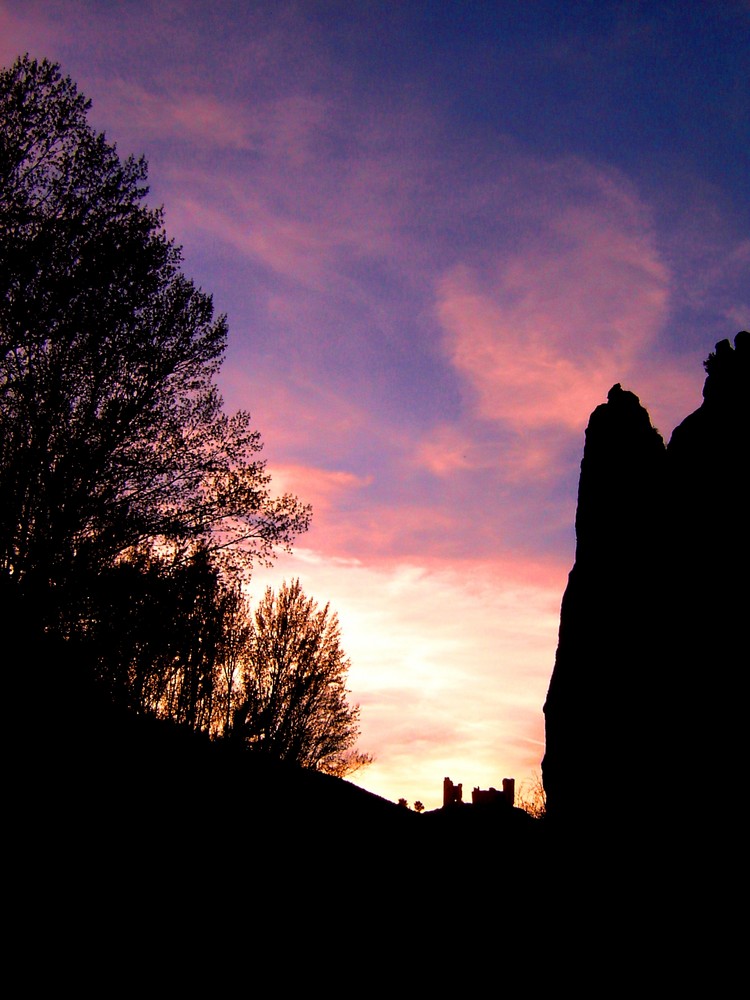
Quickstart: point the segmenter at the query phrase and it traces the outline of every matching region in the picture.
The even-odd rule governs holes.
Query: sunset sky
[[[538,771],[545,743],[542,707],[554,662],[560,602],[573,558],[576,491],[587,417],[615,381],[637,393],[664,436],[702,401],[703,361],[716,342],[750,327],[750,1],[730,0],[641,2],[517,0],[307,0],[270,2],[158,0],[0,0],[0,64],[25,52],[57,61],[93,102],[91,121],[125,154],[145,155],[150,165],[151,203],[164,205],[167,231],[184,249],[184,269],[229,317],[229,348],[220,383],[228,410],[248,409],[261,436],[276,489],[314,504],[313,527],[274,567],[253,574],[252,594],[298,576],[306,593],[339,613],[353,699],[361,705],[361,747],[377,760],[352,780],[383,796],[440,806],[444,775],[471,788],[527,781]]]

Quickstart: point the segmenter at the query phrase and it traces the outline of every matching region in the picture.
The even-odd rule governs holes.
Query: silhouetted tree
[[[242,696],[242,679],[252,637],[252,628],[249,605],[237,582],[225,588],[221,603],[222,627],[215,677],[215,710],[212,728],[212,736],[227,736],[231,733],[233,712]]]
[[[345,685],[349,664],[340,647],[337,618],[302,594],[298,580],[275,596],[270,588],[253,617],[239,582],[221,573],[205,548],[198,548],[185,558],[157,558],[149,552],[134,552],[100,574],[95,591],[88,598],[77,638],[84,640],[96,683],[115,702],[139,714],[150,714],[215,738],[236,737],[257,751],[343,778],[372,762],[372,757],[355,749],[359,709],[348,706]]]
[[[349,769],[347,762],[360,766],[372,758],[351,751],[358,736],[359,708],[348,705],[345,685],[350,664],[341,647],[339,621],[327,606],[320,610],[314,600],[305,596],[297,579],[290,584],[284,584],[277,595],[269,587],[254,614],[242,685],[242,698],[233,715],[233,737],[241,739],[257,752],[340,776]]]
[[[414,804],[414,812],[421,813],[425,808],[423,804],[420,800],[416,800]]]
[[[541,773],[537,772],[527,781],[521,783],[517,792],[515,805],[536,819],[542,819],[546,817],[546,794]]]
[[[235,599],[235,588],[223,580],[205,549],[199,548],[186,557],[156,558],[148,552],[135,552],[99,574],[96,587],[85,603],[85,619],[77,629],[94,664],[94,677],[113,700],[133,710],[167,718],[196,731],[211,733],[217,728],[217,715],[223,711],[221,676],[227,651],[229,613]]]
[[[146,207],[146,161],[119,158],[115,148],[87,124],[88,102],[54,64],[25,57],[0,74],[0,576],[7,593],[25,594],[51,625],[77,599],[71,582],[113,565],[124,552],[148,544],[228,550],[264,560],[308,526],[309,510],[293,497],[272,498],[258,433],[251,429],[247,412],[226,416],[214,379],[224,355],[227,330],[224,317],[214,318],[211,298],[180,273],[181,252],[164,233],[161,211]]]
[[[333,757],[329,758],[321,769],[326,773],[334,776],[344,778],[352,774],[373,763],[374,759],[373,755],[355,750],[351,750],[337,754]]]

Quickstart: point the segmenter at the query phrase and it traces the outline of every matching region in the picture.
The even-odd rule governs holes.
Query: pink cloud
[[[315,459],[322,467],[329,468],[336,463],[336,457],[354,445],[368,429],[369,414],[354,394],[346,395],[332,389],[312,371],[289,361],[283,366],[283,377],[273,372],[270,376],[262,366],[233,361],[223,369],[221,383],[227,410],[249,409],[275,462],[297,463],[288,456],[301,452],[309,453],[314,446]]]
[[[434,506],[426,501],[415,500],[397,503],[368,495],[350,509],[344,503],[317,511],[310,534],[311,543],[323,546],[326,552],[334,556],[356,553],[357,557],[375,563],[392,558],[395,553],[439,549],[442,539],[455,546],[457,522],[455,512]],[[299,479],[300,495],[304,496],[305,479]]]
[[[252,136],[244,106],[208,93],[158,93],[130,80],[116,79],[107,89],[101,102],[97,101],[97,112],[100,117],[103,111],[113,122],[123,121],[129,130],[140,137],[179,138],[182,142],[199,143],[212,149],[228,148],[248,151],[253,148]]]
[[[31,5],[25,6],[20,14],[13,13],[5,3],[0,3],[0,67],[7,67],[18,57],[28,51],[33,58],[54,57],[56,52],[71,38],[72,32],[70,28],[59,20],[52,24],[43,11],[35,11]]]
[[[524,236],[510,249],[476,255],[476,247],[467,247],[467,262],[440,271],[420,244],[418,229],[407,223],[410,213],[422,211],[418,179],[408,172],[404,190],[392,182],[401,170],[383,160],[373,140],[370,155],[351,163],[344,176],[320,162],[307,165],[304,207],[286,194],[299,188],[296,166],[270,155],[254,172],[253,182],[238,175],[226,179],[217,202],[212,178],[196,168],[179,171],[179,193],[171,202],[170,221],[194,240],[203,233],[296,284],[296,290],[270,291],[265,305],[272,320],[292,331],[314,316],[317,343],[325,353],[329,324],[350,322],[338,309],[371,307],[388,316],[388,302],[373,302],[366,283],[354,284],[345,271],[351,259],[378,260],[389,256],[415,290],[431,272],[436,292],[435,313],[448,359],[468,386],[469,415],[501,422],[526,435],[502,455],[509,479],[550,475],[563,442],[543,437],[543,429],[558,426],[580,433],[590,414],[616,380],[642,393],[648,390],[648,361],[664,329],[669,312],[671,276],[652,235],[647,209],[622,179],[579,162],[535,163],[509,149],[503,189],[495,191],[487,213],[510,211],[525,221]],[[469,425],[427,431],[416,451],[415,462],[442,476],[487,466],[487,457]],[[668,382],[669,405],[661,404],[660,426],[690,410],[696,381],[683,377],[679,362],[662,361],[659,375]],[[464,202],[461,214],[476,215],[470,200],[488,198],[486,190],[468,187],[452,197]],[[305,290],[327,298],[329,315],[312,311]],[[422,173],[437,169],[428,150],[423,151]],[[401,242],[405,223],[411,235]]]
[[[485,466],[488,462],[487,452],[466,432],[453,425],[440,424],[418,442],[415,451],[414,459],[417,465],[425,468],[434,475],[442,477],[451,475],[458,471],[466,471]]]
[[[438,284],[437,313],[444,330],[446,349],[453,364],[472,388],[478,413],[486,419],[502,420],[519,429],[562,423],[572,428],[584,426],[589,412],[613,383],[627,376],[643,353],[654,343],[666,320],[669,295],[669,272],[657,253],[649,233],[635,226],[631,217],[619,218],[610,205],[556,211],[537,238],[529,240],[520,249],[500,257],[492,269],[458,266],[445,275]]]
[[[273,471],[273,482],[277,491],[294,493],[304,498],[305,502],[310,503],[319,517],[329,514],[346,494],[363,489],[373,481],[371,476],[362,477],[349,472],[338,470],[328,470],[312,467],[275,465]]]
[[[508,485],[534,481],[538,484],[552,481],[564,471],[561,461],[561,450],[569,444],[569,433],[556,427],[542,428],[517,434],[500,441],[488,441],[477,436],[475,426],[468,420],[459,425],[440,424],[421,438],[414,447],[412,461],[416,467],[425,469],[435,476],[445,479],[482,470],[487,471],[502,469],[502,479]]]
[[[327,99],[302,92],[279,96],[258,93],[252,101],[235,99],[230,93],[217,91],[209,82],[205,89],[194,89],[194,81],[167,78],[149,87],[119,77],[104,88],[101,101],[97,100],[97,113],[105,115],[133,135],[194,146],[202,161],[228,148],[283,165],[286,172],[304,168],[314,157],[319,134],[330,114],[330,103]]]
[[[324,267],[336,237],[320,225],[280,212],[272,212],[260,197],[243,195],[230,210],[213,207],[195,197],[179,196],[172,203],[170,218],[182,231],[207,233],[216,239],[283,276],[291,277],[309,287],[323,288]],[[226,190],[222,193],[225,199],[230,192]]]
[[[354,282],[347,272],[353,261],[400,260],[407,248],[396,246],[397,227],[393,221],[395,206],[370,195],[364,202],[360,197],[359,186],[351,177],[338,178],[325,162],[308,163],[304,169],[283,155],[269,155],[246,173],[227,171],[218,190],[213,168],[181,165],[173,169],[169,180],[174,189],[168,208],[170,226],[177,227],[183,242],[199,242],[202,237],[240,252],[248,261],[260,263],[276,274],[317,293],[355,302],[371,295],[365,283]]]

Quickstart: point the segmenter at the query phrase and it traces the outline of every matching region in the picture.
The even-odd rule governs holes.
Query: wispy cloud
[[[58,48],[74,36],[73,29],[64,23],[52,23],[44,10],[34,10],[33,5],[26,5],[20,9],[0,0],[0,66],[5,67],[28,51],[33,58],[53,57]]]
[[[143,142],[156,136],[161,140],[169,139],[178,140],[183,147],[200,146],[203,152],[210,154],[216,150],[229,149],[249,151],[254,148],[253,129],[245,109],[242,105],[212,93],[165,93],[119,78],[113,82],[107,96],[106,111],[116,119],[127,119],[132,130],[138,134]]]
[[[648,228],[638,225],[642,212],[624,202],[620,191],[602,199],[601,192],[593,189],[590,205],[553,210],[535,235],[518,248],[501,253],[484,269],[458,265],[439,281],[436,310],[444,329],[447,354],[471,387],[478,412],[483,418],[503,421],[518,429],[540,428],[553,423],[580,429],[593,405],[614,381],[625,380],[657,338],[669,312],[669,270],[660,258]]]

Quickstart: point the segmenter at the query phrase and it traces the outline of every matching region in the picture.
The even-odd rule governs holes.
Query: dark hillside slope
[[[422,894],[439,890],[446,863],[459,871],[482,869],[482,887],[499,878],[498,856],[504,852],[536,859],[543,842],[539,825],[517,809],[510,818],[490,810],[474,815],[470,807],[459,815],[418,814],[336,777],[268,761],[230,744],[212,742],[175,725],[113,707],[86,681],[70,644],[51,644],[36,650],[38,696],[35,735],[25,743],[13,783],[20,849],[46,884],[64,885],[64,890],[153,898],[154,884],[166,880],[169,898],[205,893],[212,899],[232,897],[244,879],[261,879],[267,891],[295,896],[315,890],[329,903],[341,893],[389,894],[412,879]],[[439,893],[467,892],[465,881],[458,879]],[[538,865],[530,861],[518,868],[525,884]]]

